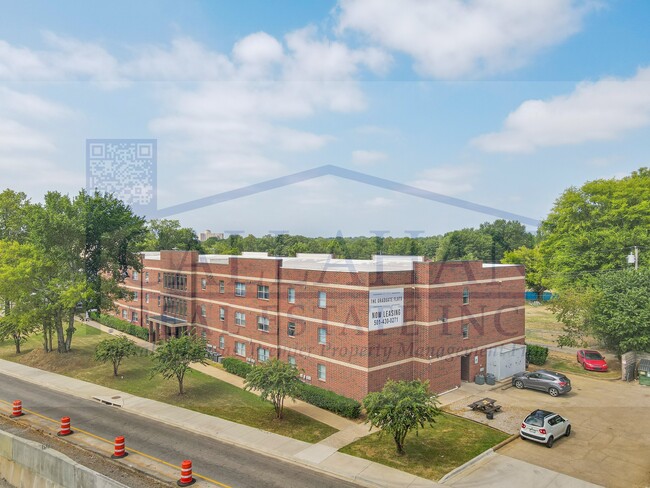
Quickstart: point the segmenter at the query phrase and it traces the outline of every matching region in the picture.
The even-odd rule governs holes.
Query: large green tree
[[[184,379],[187,372],[190,371],[190,364],[195,363],[206,364],[207,353],[205,340],[193,335],[184,335],[178,338],[171,338],[157,346],[156,350],[152,357],[154,364],[151,374],[153,378],[156,374],[161,374],[165,379],[176,378],[179,388],[179,394],[184,395]]]
[[[368,394],[362,401],[367,413],[367,420],[372,426],[381,429],[381,434],[387,434],[393,437],[397,453],[402,456],[405,452],[404,445],[407,434],[411,431],[433,424],[436,416],[440,414],[437,397],[429,392],[429,383],[420,380],[408,381],[398,381],[388,380],[381,391]]]
[[[179,220],[171,220],[163,219],[161,220],[151,220],[148,225],[148,230],[146,238],[143,245],[143,249],[147,251],[172,250],[175,249],[188,251],[189,250],[197,250],[202,251],[202,247],[194,230],[190,228],[181,227]]]
[[[633,350],[650,352],[650,267],[637,270],[624,270],[601,274],[595,279],[594,288],[597,294],[596,298],[592,303],[592,310],[590,316],[590,327],[594,335],[599,339],[610,349],[620,354]]]
[[[627,177],[619,179],[601,179],[588,182],[579,188],[569,188],[557,199],[553,208],[541,226],[539,247],[553,288],[574,287],[577,282],[588,283],[601,271],[625,268],[626,257],[634,245],[650,249],[650,170],[642,168]],[[641,266],[647,266],[648,260],[641,260]]]
[[[248,390],[256,390],[260,392],[260,396],[265,400],[269,400],[273,405],[275,410],[277,419],[282,419],[284,403],[286,397],[295,398],[295,395],[301,383],[298,369],[294,366],[274,358],[256,365],[252,369],[245,378],[245,388]]]
[[[136,355],[138,351],[136,344],[126,336],[121,335],[103,340],[97,344],[94,356],[95,360],[101,362],[111,362],[113,367],[113,375],[118,377],[118,370],[121,363],[124,359]]]

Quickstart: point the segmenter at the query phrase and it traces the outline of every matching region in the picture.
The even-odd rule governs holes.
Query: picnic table
[[[487,419],[493,419],[494,413],[501,410],[501,405],[496,405],[496,400],[487,397],[480,400],[474,402],[468,405],[472,410],[479,411],[485,413]]]

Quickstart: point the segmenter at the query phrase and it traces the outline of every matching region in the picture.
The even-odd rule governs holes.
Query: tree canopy
[[[407,434],[414,429],[417,433],[419,428],[424,428],[427,424],[432,425],[435,421],[435,417],[441,413],[438,407],[437,397],[429,392],[429,383],[420,380],[408,381],[398,381],[388,380],[381,391],[368,394],[363,401],[367,414],[367,420],[372,426],[381,429],[381,434],[387,434],[392,436],[395,442],[397,454],[404,454],[404,444]]]
[[[247,390],[258,390],[262,399],[270,401],[273,405],[278,419],[282,419],[284,402],[286,397],[295,398],[295,395],[301,383],[298,369],[294,366],[274,358],[255,365],[246,377],[245,386]]]
[[[137,355],[138,349],[135,343],[127,337],[121,335],[103,340],[97,344],[94,356],[95,360],[101,362],[111,362],[113,367],[113,375],[118,377],[118,370],[123,359]]]
[[[186,334],[178,338],[171,338],[157,346],[156,350],[152,358],[154,362],[154,366],[152,370],[152,377],[160,373],[165,379],[176,378],[178,382],[180,396],[184,394],[184,379],[187,372],[190,371],[190,364],[195,363],[206,364],[207,353],[205,340],[193,335]]]
[[[633,246],[639,246],[650,250],[650,170],[642,168],[627,177],[619,179],[601,179],[588,182],[579,188],[569,188],[557,199],[553,208],[541,225],[539,248],[552,286],[558,288],[574,286],[576,282],[588,282],[601,271],[626,268],[626,258]],[[641,266],[647,266],[648,260],[641,261]]]

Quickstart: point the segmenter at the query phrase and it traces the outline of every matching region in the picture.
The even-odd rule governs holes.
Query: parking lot
[[[600,485],[610,487],[650,487],[650,388],[615,380],[603,380],[587,378],[577,375],[569,375],[574,389],[568,394],[555,398],[542,392],[531,390],[518,390],[509,386],[487,392],[485,396],[493,397],[503,407],[504,413],[496,413],[494,421],[487,420],[485,416],[465,409],[464,416],[513,432],[518,432],[518,428],[525,414],[539,408],[554,411],[569,419],[573,427],[571,437],[559,439],[551,450],[538,443],[518,439],[497,451],[501,454]],[[480,397],[476,396],[463,403],[469,403]],[[461,409],[460,404],[452,409]]]

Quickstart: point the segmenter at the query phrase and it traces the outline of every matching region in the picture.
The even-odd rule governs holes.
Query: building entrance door
[[[465,381],[469,382],[470,380],[469,375],[470,377],[469,369],[470,371],[470,355],[466,355],[461,357],[461,381]]]

